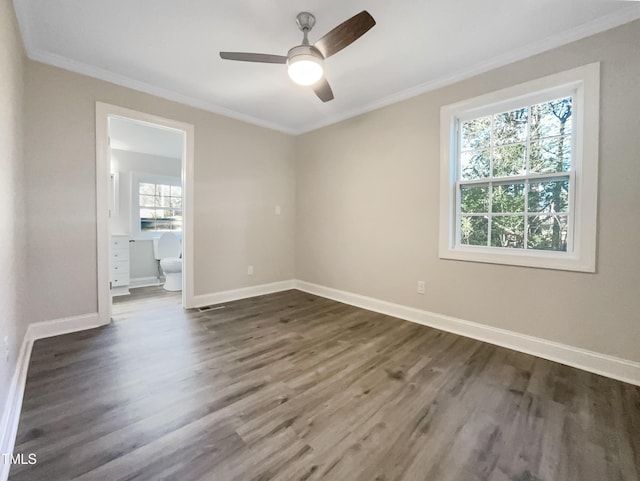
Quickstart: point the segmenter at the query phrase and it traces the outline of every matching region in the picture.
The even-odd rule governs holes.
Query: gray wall
[[[194,258],[195,294],[203,294],[293,278],[294,200],[294,140],[287,135],[227,118],[29,60],[26,65],[25,101],[27,178],[28,244],[30,255],[28,270],[30,301],[27,314],[31,322],[97,312],[96,277],[95,122],[95,101],[102,101],[195,125],[195,195]],[[274,205],[282,205],[282,216],[273,216]],[[248,264],[255,265],[255,276],[247,276]]]
[[[640,96],[638,92],[640,77],[640,20],[632,23],[458,83],[340,123],[297,138],[297,168],[296,274],[298,279],[572,345],[640,362],[640,201]],[[601,61],[601,96],[598,259],[596,275],[438,259],[439,175],[439,112],[441,106],[594,61]],[[416,294],[416,281],[426,280],[426,296]]]
[[[24,55],[11,0],[0,0],[0,206],[0,294],[0,413],[3,412],[21,343],[25,333],[27,324],[24,312],[26,268],[26,256],[24,230],[24,182],[22,145],[23,141],[23,75]],[[5,336],[9,350],[8,359],[6,359]]]

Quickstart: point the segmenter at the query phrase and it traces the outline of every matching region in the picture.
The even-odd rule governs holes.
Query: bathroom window
[[[598,131],[598,89],[599,71],[596,63],[448,106],[442,108],[441,129],[442,154],[441,165],[441,205],[440,258],[525,266],[593,272],[595,267]]]
[[[143,235],[165,232],[181,232],[183,219],[182,202],[182,190],[180,178],[157,176],[146,176],[140,173],[134,177],[134,195],[132,199],[134,230]]]

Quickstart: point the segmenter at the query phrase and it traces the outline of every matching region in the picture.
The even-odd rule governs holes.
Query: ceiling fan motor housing
[[[290,49],[287,54],[288,62],[289,63],[295,58],[301,56],[306,56],[307,58],[310,56],[323,62],[324,58],[320,52],[317,48],[311,45],[300,45]],[[300,60],[299,58],[295,61]]]

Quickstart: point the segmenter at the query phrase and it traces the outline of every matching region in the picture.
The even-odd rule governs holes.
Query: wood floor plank
[[[37,464],[12,466],[10,481],[122,481],[127,480],[244,481],[640,481],[640,388],[531,356],[293,290],[222,304],[207,310],[182,310],[179,295],[156,288],[141,288],[114,302],[114,321],[110,326],[36,341],[31,358],[15,452],[37,455]]]

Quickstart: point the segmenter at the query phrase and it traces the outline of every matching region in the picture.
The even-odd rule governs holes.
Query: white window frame
[[[140,215],[140,210],[139,183],[148,183],[170,185],[183,187],[182,182],[180,177],[169,176],[137,172],[132,172],[131,181],[131,227],[134,240],[145,240],[158,238],[165,232],[146,231],[142,231],[140,225],[141,220]],[[170,231],[181,239],[182,231]],[[183,220],[184,218],[184,210],[183,212]]]
[[[599,62],[586,65],[442,107],[441,111],[440,225],[439,230],[439,258],[448,259],[585,272],[596,272],[597,199],[599,131],[599,85],[600,79]],[[458,147],[460,140],[459,129],[460,121],[481,117],[490,113],[498,113],[567,95],[568,91],[573,98],[572,163],[570,175],[569,205],[570,213],[567,252],[464,245],[460,243],[458,232],[458,180],[459,172]],[[504,178],[516,181],[518,176]],[[557,173],[561,177],[567,173]]]

